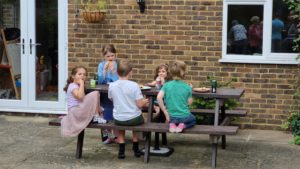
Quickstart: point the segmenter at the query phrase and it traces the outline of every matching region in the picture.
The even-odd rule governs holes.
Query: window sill
[[[295,60],[294,61],[290,60],[280,60],[278,59],[276,60],[272,59],[274,60],[264,59],[233,59],[223,58],[218,60],[220,61],[218,62],[223,63],[237,63],[254,64],[273,64],[290,65],[295,65],[300,64],[300,62]]]

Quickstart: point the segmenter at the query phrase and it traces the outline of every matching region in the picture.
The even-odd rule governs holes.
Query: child
[[[111,45],[107,45],[103,46],[102,50],[102,54],[105,59],[105,61],[101,62],[98,66],[98,84],[107,84],[115,81],[118,80],[117,69],[116,54],[116,50],[114,46],[115,45],[109,44]],[[104,110],[104,119],[108,121],[112,121],[113,119],[112,113],[113,107],[113,103],[108,99],[107,94],[102,94],[101,97],[101,105],[103,106]],[[115,129],[114,133],[112,130],[105,130],[103,131],[102,132],[102,140],[104,144],[107,144],[114,143],[116,138],[115,135],[117,135],[117,131]]]
[[[144,99],[140,89],[139,85],[135,82],[128,80],[132,74],[132,66],[128,61],[122,60],[118,63],[117,72],[119,76],[119,80],[110,84],[108,92],[108,96],[113,102],[114,107],[113,112],[114,123],[117,125],[125,125],[130,126],[139,125],[145,122],[144,121],[141,111],[142,106],[148,103],[148,100]],[[119,148],[118,157],[120,159],[125,159],[125,130],[119,130],[118,137]],[[135,157],[140,157],[141,153],[138,146],[138,133],[133,130],[133,146],[132,148],[134,152]]]
[[[148,86],[152,86],[153,87],[157,85],[155,84],[159,81],[161,86],[167,81],[171,80],[171,76],[168,70],[168,65],[166,64],[162,64],[158,66],[157,67],[155,71],[154,81],[150,82],[152,83],[147,83]]]
[[[166,64],[162,64],[158,66],[157,67],[155,70],[154,82],[153,80],[152,82],[145,84],[152,87],[157,85],[158,82],[159,88],[164,85],[164,83],[172,79],[168,69],[168,65]],[[154,121],[160,122],[164,122],[165,120],[165,118],[163,114],[160,114],[160,110],[159,106],[155,105],[154,106],[155,113],[154,116]],[[155,102],[157,102],[156,100]]]
[[[180,61],[175,61],[170,68],[170,72],[173,80],[166,83],[164,85],[159,92],[157,97],[158,103],[166,118],[166,121],[170,123],[169,126],[169,130],[171,133],[178,132],[176,133],[182,132],[184,128],[189,128],[195,125],[196,121],[195,117],[190,112],[189,107],[192,103],[192,88],[188,84],[183,81],[185,74],[186,66],[184,62]],[[179,90],[180,88],[180,92],[174,92]]]
[[[107,84],[114,81],[118,80],[117,69],[116,54],[116,50],[114,46],[115,45],[109,44],[111,45],[107,45],[103,46],[102,51],[102,55],[104,56],[105,60],[98,65],[98,83],[101,84]]]
[[[62,118],[61,125],[61,132],[62,136],[67,137],[71,137],[76,136],[90,123],[94,116],[98,115],[101,111],[99,103],[99,92],[95,91],[85,95],[84,90],[85,90],[84,85],[86,78],[87,72],[86,68],[81,66],[76,66],[78,67],[73,68],[71,72],[71,76],[68,78],[67,83],[64,89],[65,92],[66,90],[67,96],[68,110],[68,114]]]

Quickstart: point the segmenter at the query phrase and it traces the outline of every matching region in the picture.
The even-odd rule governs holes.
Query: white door
[[[67,0],[15,0],[8,3],[0,5],[3,14],[0,16],[3,21],[0,26],[9,28],[12,27],[20,29],[20,37],[15,40],[7,41],[7,44],[15,43],[15,49],[5,50],[8,57],[14,59],[8,59],[8,65],[12,65],[10,69],[6,70],[7,77],[0,79],[0,95],[2,90],[7,94],[0,96],[0,111],[27,112],[52,113],[64,113],[66,109],[65,102],[65,94],[63,90],[66,78],[67,70]],[[12,70],[13,78],[11,78],[8,70]],[[10,33],[6,31],[5,36]],[[3,84],[1,87],[1,79]],[[19,58],[19,62],[18,60],[14,58]],[[17,62],[20,64],[13,63]]]

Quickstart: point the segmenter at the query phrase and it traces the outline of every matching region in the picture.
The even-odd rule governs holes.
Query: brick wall
[[[14,27],[14,7],[11,5],[3,5],[2,8],[2,12],[3,18],[2,16],[3,20],[0,23],[3,25],[0,25],[0,26],[5,27],[9,27],[7,28]]]
[[[18,28],[20,24],[20,16],[19,18],[20,13],[19,4],[13,5],[8,4],[4,5],[0,5],[0,8],[3,8],[0,11],[1,12],[2,12],[0,16],[1,17],[0,26],[1,27],[11,28],[16,27]]]
[[[238,80],[233,85],[237,87],[245,88],[246,92],[241,100],[242,104],[241,107],[250,111],[247,117],[238,119],[236,123],[245,128],[275,129],[279,129],[283,121],[287,118],[293,93],[292,84],[294,80],[293,75],[300,69],[295,66],[288,65],[246,64],[226,64],[217,62],[221,57],[222,23],[222,0],[146,0],[147,8],[145,14],[140,14],[138,7],[135,0],[108,0],[108,11],[106,20],[102,23],[93,24],[87,23],[79,15],[78,22],[78,30],[73,30],[76,28],[75,5],[73,1],[69,1],[69,68],[80,63],[88,67],[88,72],[96,72],[98,63],[103,59],[100,53],[102,45],[111,43],[115,45],[117,49],[117,57],[130,59],[134,64],[134,79],[142,83],[151,81],[153,77],[155,67],[159,64],[164,63],[168,63],[174,60],[183,60],[188,66],[188,70],[186,80],[193,83],[196,86],[203,82],[207,81],[207,75],[212,75],[217,77],[218,81],[227,81],[234,77]]]

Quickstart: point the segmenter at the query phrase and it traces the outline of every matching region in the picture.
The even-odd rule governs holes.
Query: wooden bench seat
[[[169,128],[168,124],[164,123],[145,123],[141,125],[135,126],[119,126],[115,125],[112,123],[99,124],[95,123],[91,123],[86,127],[89,128],[112,129],[121,130],[139,131],[144,132],[160,132],[164,133],[169,132]],[[196,125],[191,128],[187,129],[186,129],[181,133],[188,134],[201,134],[220,135],[233,135],[237,134],[238,127],[236,126],[221,126],[201,125]],[[54,119],[49,122],[50,127],[51,126],[60,126],[60,119]]]
[[[247,110],[226,110],[225,114],[227,115],[225,116],[243,117],[245,117],[247,114]],[[191,111],[190,109],[191,113],[195,114],[196,116],[196,114],[203,115],[214,115],[215,112],[214,111],[216,110],[212,109],[191,109]]]
[[[145,132],[146,134],[145,149],[144,158],[144,162],[149,162],[149,153],[151,137],[151,132],[160,132],[165,133],[169,132],[169,128],[167,123],[145,123],[141,125],[135,126],[119,126],[112,124],[114,123],[99,124],[95,123],[91,123],[86,127],[89,128],[112,129],[121,130],[125,130]],[[217,150],[218,139],[222,136],[227,135],[233,135],[237,134],[238,128],[237,126],[221,126],[201,125],[196,125],[191,128],[187,129],[186,128],[182,134],[207,134],[211,137],[212,149],[212,168],[215,169],[216,166]],[[82,156],[82,151],[84,136],[84,129],[78,136],[77,142],[76,157],[77,158],[81,158]],[[54,119],[49,122],[50,127],[51,126],[60,126],[61,124],[61,119]]]

